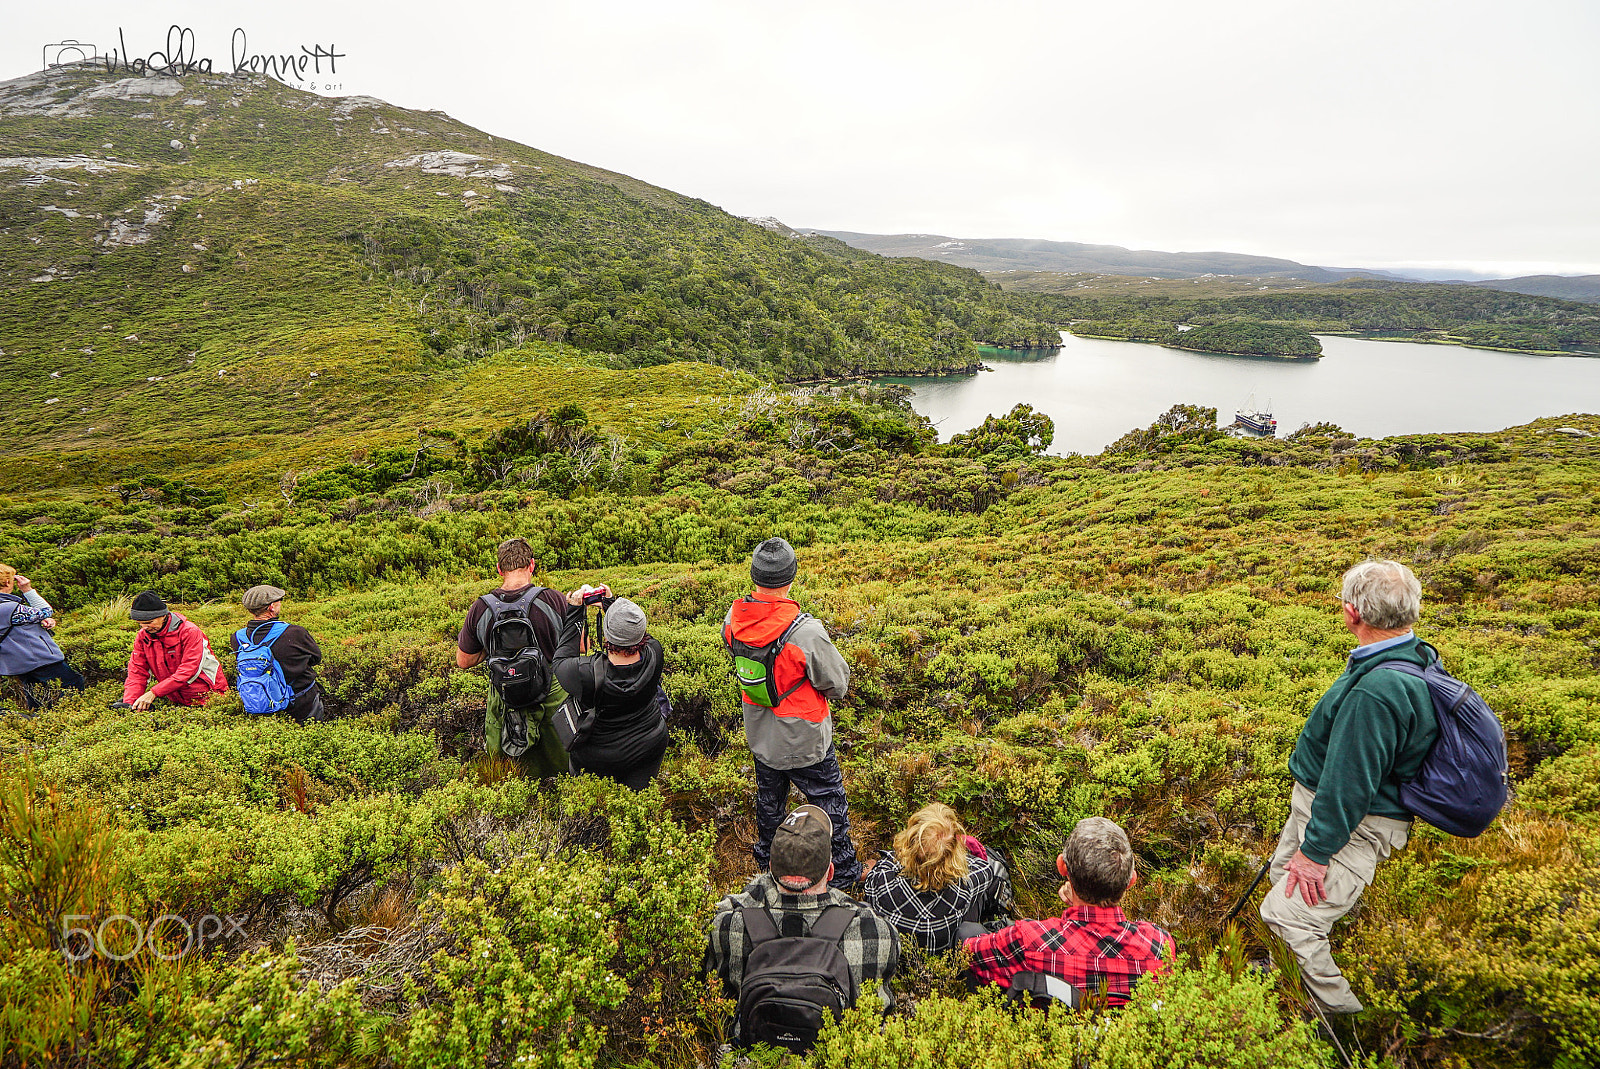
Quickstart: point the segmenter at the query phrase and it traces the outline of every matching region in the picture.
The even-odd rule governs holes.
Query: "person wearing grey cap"
[[[771,839],[769,871],[757,876],[740,892],[726,896],[718,904],[711,921],[704,970],[722,981],[724,995],[737,1000],[746,980],[753,948],[765,941],[818,934],[835,939],[844,956],[855,991],[864,999],[875,995],[884,1010],[894,1006],[888,983],[899,963],[900,937],[892,925],[868,906],[829,884],[835,873],[832,856],[835,829],[827,814],[816,805],[800,806],[781,820]],[[833,906],[849,912],[848,922],[830,932],[816,933]],[[736,1041],[746,1044],[763,1037],[742,1035],[744,1022],[736,1021]],[[746,927],[755,920],[765,932],[752,932]]]
[[[659,771],[670,738],[662,704],[658,698],[664,660],[661,644],[647,633],[647,619],[642,609],[628,598],[609,599],[603,615],[602,650],[585,655],[583,648],[587,627],[587,590],[576,590],[567,595],[568,606],[553,663],[555,676],[565,693],[576,698],[581,707],[597,711],[594,730],[568,754],[574,770],[612,779],[636,791],[644,789]]]
[[[851,679],[849,667],[832,643],[822,622],[807,614],[789,596],[799,566],[794,549],[784,538],[763,540],[752,555],[751,570],[754,592],[733,603],[724,621],[723,638],[734,658],[734,676],[740,687],[744,726],[755,767],[757,838],[751,850],[759,867],[767,867],[774,835],[787,807],[791,786],[829,815],[832,825],[834,874],[831,881],[835,887],[851,887],[860,880],[862,867],[850,838],[847,798],[832,741],[833,727],[829,702],[845,696]]]
[[[246,643],[253,646],[265,643],[281,669],[286,683],[293,696],[283,714],[301,724],[328,719],[321,687],[315,668],[322,663],[323,656],[319,645],[307,629],[297,624],[286,624],[279,620],[286,591],[271,585],[257,585],[246,591],[242,599],[243,606],[251,615],[251,621],[230,636],[230,645],[236,655]]]

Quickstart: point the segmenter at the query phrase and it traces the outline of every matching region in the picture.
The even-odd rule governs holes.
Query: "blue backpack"
[[[251,643],[248,637],[249,627],[241,628],[234,634],[238,647],[236,684],[247,714],[262,715],[281,712],[288,708],[295,696],[285,678],[281,666],[273,656],[270,647],[287,629],[288,624],[280,621],[275,623],[267,630],[264,642]]]
[[[1507,801],[1509,785],[1508,759],[1504,731],[1494,712],[1473,688],[1444,671],[1437,649],[1422,641],[1421,646],[1433,653],[1433,660],[1425,669],[1409,662],[1388,661],[1375,667],[1402,672],[1423,680],[1427,684],[1439,728],[1439,737],[1424,759],[1415,778],[1400,785],[1401,802],[1409,812],[1449,834],[1471,839],[1481,834],[1498,815]]]

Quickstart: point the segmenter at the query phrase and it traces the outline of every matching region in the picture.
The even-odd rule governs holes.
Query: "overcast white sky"
[[[1598,0],[1350,0],[1312,5],[1285,0],[971,2],[688,0],[431,4],[278,1],[268,4],[63,0],[47,5],[6,0],[0,19],[0,80],[39,69],[43,44],[71,37],[114,48],[119,26],[138,55],[160,49],[171,22],[194,28],[199,52],[226,66],[232,28],[246,28],[252,52],[331,43],[346,54],[332,83],[409,107],[439,110],[496,134],[703,198],[741,215],[773,215],[793,225],[884,233],[933,232],[965,237],[1032,237],[1160,249],[1249,251],[1331,266],[1446,266],[1500,274],[1600,272],[1600,10]]]

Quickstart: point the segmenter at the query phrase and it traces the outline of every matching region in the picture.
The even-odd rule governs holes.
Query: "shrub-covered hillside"
[[[699,1065],[711,1059],[729,1009],[698,979],[704,921],[715,897],[750,876],[753,783],[717,630],[756,540],[781,533],[801,549],[798,599],[834,633],[855,677],[836,714],[858,846],[871,857],[917,806],[939,797],[1012,859],[1023,911],[1056,910],[1052,856],[1075,819],[1105,813],[1129,828],[1144,872],[1128,908],[1171,928],[1190,957],[1184,969],[1111,1019],[1011,1016],[965,993],[947,964],[911,961],[897,984],[902,1009],[881,1034],[871,1016],[853,1016],[827,1037],[813,1065],[1334,1065],[1342,1056],[1311,1024],[1291,977],[1270,967],[1259,932],[1217,926],[1273,842],[1287,807],[1286,758],[1303,719],[1350,649],[1332,599],[1341,570],[1370,552],[1409,561],[1427,585],[1422,633],[1501,713],[1511,737],[1517,798],[1491,832],[1471,843],[1421,829],[1335,936],[1337,954],[1370,1011],[1336,1031],[1340,1049],[1370,1066],[1577,1066],[1600,1053],[1600,992],[1590,964],[1600,929],[1596,778],[1600,773],[1600,418],[1577,415],[1504,432],[1359,441],[1325,425],[1282,441],[1232,440],[1186,412],[1130,436],[1100,459],[1037,457],[1050,428],[1020,408],[956,450],[931,444],[926,424],[884,392],[756,392],[693,415],[692,437],[631,446],[580,471],[589,416],[575,403],[482,440],[340,463],[248,505],[181,499],[182,489],[7,503],[0,550],[65,611],[57,635],[93,686],[34,719],[1,720],[0,1019],[12,1061],[80,1065]],[[534,540],[551,586],[603,580],[642,604],[666,650],[675,735],[658,787],[636,797],[584,779],[541,790],[482,756],[483,679],[452,669],[454,632],[474,595],[491,586],[493,545],[514,532]],[[236,596],[257,581],[289,588],[287,614],[319,635],[336,721],[307,727],[243,717],[233,694],[200,711],[107,712],[132,636],[121,594],[152,584],[183,603],[219,647],[243,618]],[[237,920],[187,939],[184,927],[213,914]]]
[[[1009,310],[997,288],[970,271],[918,261],[887,261],[830,241],[777,234],[688,197],[497,138],[433,112],[406,111],[369,98],[322,99],[261,77],[118,78],[81,66],[0,84],[0,400],[12,416],[0,434],[0,457],[52,455],[114,475],[196,461],[209,466],[259,451],[263,434],[293,433],[295,449],[326,458],[329,439],[398,445],[421,422],[456,430],[472,425],[439,396],[486,377],[477,366],[508,348],[559,345],[565,364],[618,368],[695,361],[795,379],[863,369],[918,370],[975,366],[978,341],[1029,345],[1056,340],[1053,328]],[[51,462],[29,465],[18,480],[50,479]],[[273,475],[308,464],[293,455]]]

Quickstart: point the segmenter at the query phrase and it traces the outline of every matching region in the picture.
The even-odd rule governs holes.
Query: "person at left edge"
[[[51,680],[59,680],[64,687],[81,691],[85,689],[85,678],[70,666],[60,648],[49,633],[54,627],[53,609],[33,587],[32,582],[9,565],[0,565],[0,675],[18,677],[21,681],[24,702],[30,710],[40,708],[33,687]]]

